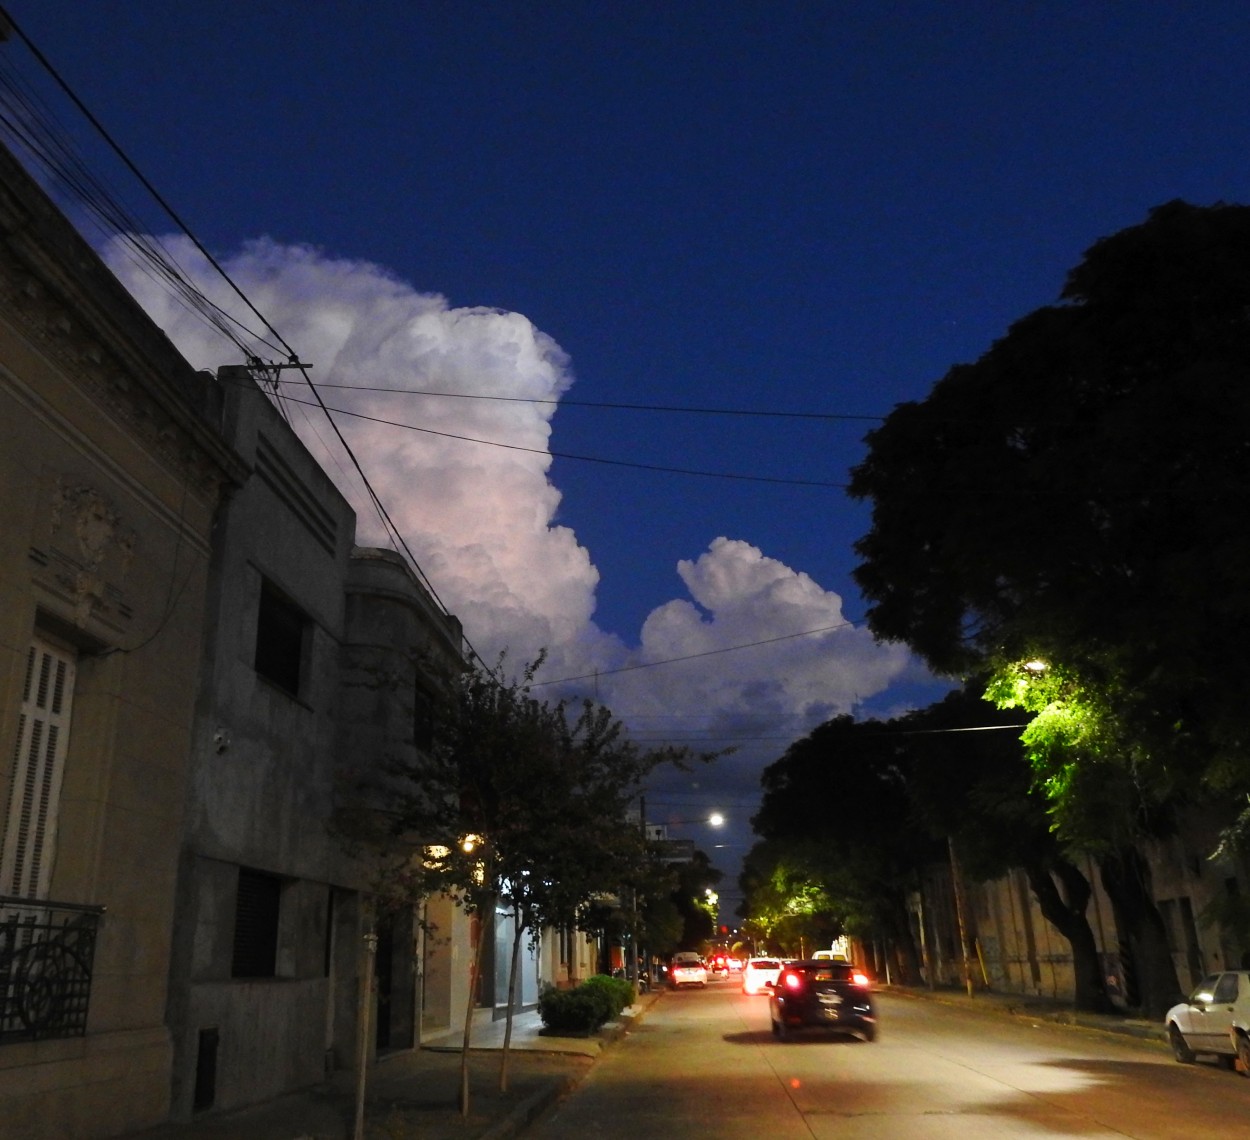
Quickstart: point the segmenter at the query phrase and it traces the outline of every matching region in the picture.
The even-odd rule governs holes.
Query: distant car
[[[727,961],[728,968],[730,973],[739,973],[743,970],[744,964],[741,959],[734,957],[730,957]]]
[[[742,993],[748,995],[757,995],[769,992],[769,983],[775,983],[782,968],[782,961],[771,958],[752,958],[747,961],[741,975]]]
[[[868,977],[848,963],[825,960],[806,960],[786,963],[770,992],[769,1004],[771,1031],[779,1039],[786,1039],[794,1029],[820,1028],[846,1034],[855,1033],[870,1043],[877,1037],[877,1017]]]
[[[673,958],[669,968],[669,986],[674,989],[687,985],[707,986],[708,972],[700,955],[692,952],[678,952]]]
[[[1165,1026],[1176,1061],[1192,1064],[1197,1054],[1213,1054],[1224,1067],[1232,1069],[1239,1057],[1246,1072],[1250,1074],[1250,971],[1229,971],[1206,976],[1185,1001],[1172,1007],[1165,1016]]]

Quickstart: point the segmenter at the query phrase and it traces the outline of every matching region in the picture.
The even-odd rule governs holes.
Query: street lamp
[[[719,828],[726,822],[724,815],[718,811],[714,811],[704,818],[696,819],[672,820],[660,821],[662,826],[673,826],[703,824]]]

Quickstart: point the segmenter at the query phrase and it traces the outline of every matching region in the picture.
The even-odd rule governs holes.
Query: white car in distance
[[[693,952],[680,952],[675,954],[669,967],[669,984],[674,990],[687,985],[707,986],[708,972],[700,955]]]
[[[780,959],[770,958],[749,958],[742,971],[742,993],[746,995],[768,994],[770,988],[769,983],[775,984],[781,971],[783,963]]]

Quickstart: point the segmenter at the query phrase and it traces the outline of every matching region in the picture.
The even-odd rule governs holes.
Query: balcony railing
[[[85,1035],[95,945],[99,923],[104,908],[0,896],[0,1044],[26,1040],[80,1036]]]

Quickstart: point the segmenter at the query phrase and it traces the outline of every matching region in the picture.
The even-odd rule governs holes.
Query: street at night
[[[853,1140],[996,1140],[1020,1137],[1112,1137],[1148,1140],[1250,1134],[1250,1081],[1212,1064],[1178,1065],[1160,1045],[991,1011],[970,1010],[911,996],[878,995],[881,1029],[876,1043],[818,1034],[777,1042],[770,1032],[766,997],[742,997],[736,980],[663,995],[636,1029],[606,1053],[575,1092],[534,1125],[529,1134],[547,1140],[629,1137],[826,1138]]]

